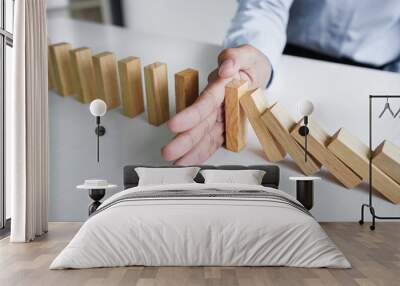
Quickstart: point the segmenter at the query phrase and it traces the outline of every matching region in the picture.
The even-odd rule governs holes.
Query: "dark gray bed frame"
[[[232,170],[250,170],[248,169],[264,170],[266,173],[263,178],[262,183],[263,186],[270,187],[277,189],[279,188],[280,175],[280,171],[278,166],[272,165],[252,165],[248,166],[236,165],[223,165],[219,166],[203,165],[198,165],[202,170],[207,169]],[[123,180],[124,185],[124,189],[135,187],[138,186],[139,178],[135,170],[136,167],[161,168],[180,168],[180,166],[157,166],[135,165],[129,165],[124,167]],[[204,179],[200,173],[193,179],[198,183],[204,183]]]

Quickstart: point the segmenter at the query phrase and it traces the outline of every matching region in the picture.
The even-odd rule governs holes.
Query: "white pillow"
[[[257,185],[261,185],[264,176],[266,172],[261,170],[217,170],[211,169],[209,170],[203,170],[200,172],[204,178],[206,183],[233,183],[238,184]]]
[[[200,169],[199,167],[193,167],[171,168],[156,168],[137,167],[135,170],[139,177],[139,186],[152,185],[178,184],[191,183],[195,183],[194,179],[198,173]]]

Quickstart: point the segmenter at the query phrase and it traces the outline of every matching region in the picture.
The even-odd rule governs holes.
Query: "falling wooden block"
[[[385,140],[375,149],[373,156],[373,161],[372,159],[373,164],[398,183],[400,184],[400,147],[396,145],[389,141]]]
[[[175,82],[176,104],[176,111],[177,113],[181,111],[187,107],[193,104],[197,98],[199,94],[199,86],[198,71],[193,69],[188,69],[184,70],[175,74]]]
[[[240,99],[248,90],[248,82],[243,80],[237,80],[235,79],[226,85],[225,90],[225,124],[226,148],[231,151],[238,152],[245,146],[247,142],[246,123],[246,116],[244,110],[240,105]]]
[[[163,63],[156,62],[145,67],[144,70],[147,104],[148,120],[150,124],[158,126],[169,120],[169,109],[168,86],[167,69],[167,65]]]
[[[117,77],[116,62],[115,55],[110,52],[104,52],[93,56],[93,62],[95,74],[96,81],[96,90],[99,98],[105,101],[107,105],[107,109],[117,108],[120,104],[119,90]]]
[[[369,147],[349,132],[343,128],[334,134],[328,146],[329,150],[363,179],[364,181],[369,182],[369,158],[370,152]],[[372,163],[372,186],[379,192],[391,201],[395,203],[400,203],[400,185],[397,183]]]
[[[75,87],[73,81],[72,68],[70,54],[69,52],[71,48],[70,44],[66,43],[57,43],[59,44],[50,45],[50,53],[51,61],[54,66],[54,70],[56,89],[59,94],[64,96],[73,95],[75,92]]]
[[[327,168],[329,172],[341,182],[345,187],[350,188],[354,188],[362,182],[362,179],[334,155],[326,146],[330,139],[330,137],[314,120],[310,120],[308,125],[309,133],[307,138],[308,142],[307,147],[309,153]],[[300,120],[295,127],[291,132],[291,134],[300,145],[304,148],[305,146],[305,137],[299,134],[299,129],[302,125],[303,120]]]
[[[72,65],[74,77],[74,82],[76,90],[78,90],[78,96],[76,97],[80,102],[84,103],[88,103],[95,99],[96,99],[96,89],[94,69],[93,64],[92,53],[90,49],[84,47],[76,49],[70,51]]]
[[[261,119],[261,115],[265,112],[268,107],[267,101],[265,97],[259,89],[249,91],[244,95],[240,98],[240,103],[262,147],[264,152],[267,159],[272,162],[276,162],[280,161],[285,158],[286,153],[281,145],[277,142],[275,140]]]
[[[295,162],[305,175],[312,175],[320,170],[320,165],[310,156],[305,163],[304,156],[305,154],[303,149],[295,140],[290,134],[291,129],[295,128],[296,122],[290,115],[286,109],[278,103],[275,103],[272,107],[267,109],[261,117],[264,123],[270,132],[273,136],[287,152]]]
[[[55,70],[55,66],[51,56],[50,48],[50,44],[48,47],[48,86],[49,90],[55,90],[56,88]]]
[[[141,63],[140,59],[136,57],[129,57],[119,61],[118,66],[120,78],[120,82],[122,95],[122,105],[123,109],[122,111],[125,116],[133,118],[143,112],[144,112],[144,108],[143,89],[142,84]]]

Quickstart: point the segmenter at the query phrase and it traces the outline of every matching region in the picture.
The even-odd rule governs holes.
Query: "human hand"
[[[240,79],[248,81],[250,88],[265,87],[271,75],[272,70],[269,62],[265,55],[250,45],[246,45],[236,48],[225,49],[218,57],[218,63],[219,67],[211,73],[208,78],[208,85],[201,93],[197,100],[193,104],[171,118],[167,124],[168,128],[176,135],[167,145],[163,147],[161,152],[164,159],[168,161],[175,161],[174,165],[187,165],[200,164],[209,158],[224,142],[224,130],[225,126],[224,119],[224,97],[225,85],[233,79]]]

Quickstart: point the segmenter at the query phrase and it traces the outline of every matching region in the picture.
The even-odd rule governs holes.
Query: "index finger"
[[[225,86],[231,79],[218,79],[213,82],[208,84],[194,104],[190,106],[174,116],[167,124],[169,128],[172,132],[177,133],[183,132],[190,129],[194,127],[204,120],[220,105],[221,105],[224,99],[224,92]]]

